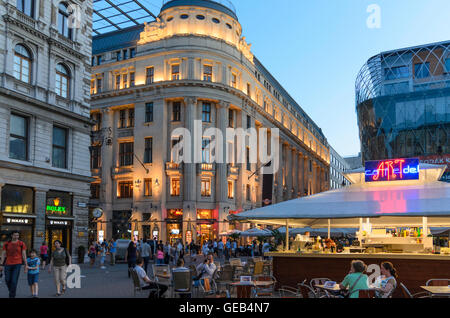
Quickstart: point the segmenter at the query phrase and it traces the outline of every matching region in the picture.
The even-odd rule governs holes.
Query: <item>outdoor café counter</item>
[[[294,286],[308,278],[308,283],[313,278],[327,278],[340,283],[348,273],[350,269],[350,264],[352,260],[362,260],[367,265],[375,264],[379,265],[384,261],[388,261],[393,263],[398,272],[398,278],[396,282],[405,284],[412,293],[416,293],[422,291],[420,286],[424,286],[427,280],[434,278],[447,278],[450,273],[450,255],[381,253],[379,254],[364,254],[360,253],[344,254],[315,254],[288,252],[273,252],[264,254],[273,258],[273,274],[278,283],[278,287],[285,286]],[[401,289],[399,285],[393,297],[402,297]]]

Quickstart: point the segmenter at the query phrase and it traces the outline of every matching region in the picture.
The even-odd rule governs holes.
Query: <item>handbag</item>
[[[349,298],[349,297],[353,290],[356,285],[362,277],[364,275],[362,272],[361,274],[351,287],[350,286],[349,290],[343,290],[340,292],[341,296],[343,296],[345,298]]]

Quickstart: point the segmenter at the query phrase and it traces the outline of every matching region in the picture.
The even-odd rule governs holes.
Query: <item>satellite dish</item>
[[[92,213],[94,218],[101,218],[103,215],[103,210],[101,208],[98,208],[94,209]]]

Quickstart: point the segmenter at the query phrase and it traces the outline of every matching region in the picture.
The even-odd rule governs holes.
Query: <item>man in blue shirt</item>
[[[114,266],[115,264],[117,248],[117,243],[113,237],[110,242],[110,248],[109,248],[111,260],[110,261],[111,266]]]
[[[28,271],[27,279],[28,277],[28,284],[29,284],[33,299],[38,297],[38,284],[39,276],[40,260],[37,256],[37,252],[33,250],[30,252],[30,256],[31,257],[27,258],[26,270]]]

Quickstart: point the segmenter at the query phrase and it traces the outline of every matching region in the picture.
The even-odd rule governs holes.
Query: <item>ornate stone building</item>
[[[254,56],[242,33],[242,28],[233,9],[213,1],[201,0],[174,0],[165,2],[156,21],[93,37],[93,64],[91,84],[92,102],[91,117],[97,122],[92,135],[92,173],[95,179],[92,185],[92,204],[101,207],[105,213],[92,228],[94,240],[98,234],[108,239],[113,236],[122,238],[158,236],[162,241],[178,239],[186,241],[218,238],[219,234],[232,228],[226,218],[229,214],[324,191],[329,189],[329,150],[327,141],[321,130]],[[223,131],[229,128],[280,129],[280,170],[270,175],[260,173],[261,162],[238,164],[208,163],[211,155],[207,138],[203,138],[202,147],[203,164],[186,163],[176,164],[176,155],[171,147],[179,142],[171,133],[182,126],[193,132],[195,121],[200,121],[204,129],[216,127]],[[224,141],[228,148],[236,150],[236,144]]]
[[[1,221],[0,246],[7,239],[12,230],[19,230],[28,247],[38,249],[44,240],[51,244],[58,239],[76,256],[76,248],[81,245],[87,247],[89,186],[90,182],[89,152],[91,124],[89,107],[90,63],[91,58],[92,0],[81,1],[33,0],[2,0],[0,4],[0,162]],[[67,23],[75,9],[81,14],[82,20],[79,25]]]

